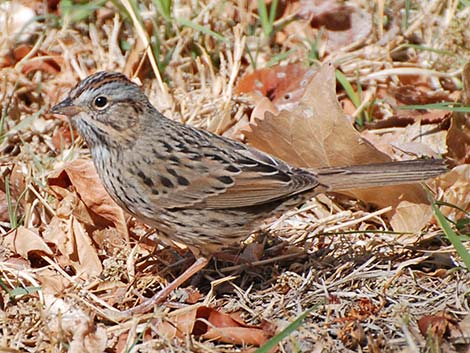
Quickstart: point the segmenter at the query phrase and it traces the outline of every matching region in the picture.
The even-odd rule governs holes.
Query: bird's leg
[[[142,303],[135,307],[125,311],[121,313],[129,316],[133,314],[142,313],[146,312],[153,307],[153,306],[162,302],[170,295],[172,291],[176,289],[195,274],[204,268],[209,263],[209,259],[205,257],[198,257],[194,263],[179,276],[157,293],[152,297],[146,300]]]

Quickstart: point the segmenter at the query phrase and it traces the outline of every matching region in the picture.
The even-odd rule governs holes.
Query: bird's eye
[[[95,107],[102,109],[108,105],[108,99],[104,96],[99,96],[95,98],[94,103]]]

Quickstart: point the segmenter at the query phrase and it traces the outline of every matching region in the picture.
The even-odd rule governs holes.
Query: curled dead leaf
[[[83,227],[72,214],[67,219],[54,217],[44,232],[44,239],[51,243],[55,244],[60,252],[64,257],[66,264],[72,266],[79,275],[87,277],[99,275],[102,271],[102,265],[92,241]]]
[[[0,221],[5,222],[9,221],[10,218],[9,213],[7,197],[6,193],[0,190]],[[16,202],[12,205],[15,206]]]
[[[3,237],[1,244],[5,247],[18,254],[24,258],[28,259],[29,254],[33,252],[37,252],[49,255],[53,255],[53,252],[50,248],[46,243],[42,237],[32,230],[26,228],[21,226],[13,230]]]
[[[372,131],[366,130],[361,133],[361,136],[368,140],[377,148],[395,159],[400,160],[413,158],[437,158],[447,152],[447,145],[446,143],[447,131],[440,129],[437,124],[430,124],[424,125],[419,121],[402,128],[395,128],[386,132],[379,130]]]
[[[447,133],[447,140],[448,152],[447,156],[453,160],[458,163],[470,163],[470,121],[464,114],[458,113],[454,113],[451,118],[451,124],[449,129]]]
[[[92,161],[80,159],[65,164],[62,168],[53,172],[48,179],[49,186],[64,197],[63,189],[73,186],[80,198],[86,206],[89,209],[95,214],[102,218],[101,220],[90,214],[92,224],[103,227],[109,226],[109,224],[103,224],[103,219],[108,221],[127,239],[128,235],[127,225],[124,212],[111,198],[104,188],[94,167]],[[81,213],[85,218],[85,213]]]
[[[448,133],[447,138],[448,152],[447,156],[458,163],[470,163],[470,115],[467,113],[457,112],[453,112],[451,118],[451,124]],[[470,105],[470,63],[465,63],[462,73],[463,88],[460,100],[466,105]]]
[[[171,322],[162,322],[157,326],[158,334],[166,337],[170,339],[174,337],[184,337],[191,334],[207,339],[211,339],[221,342],[244,345],[250,345],[259,346],[266,342],[269,337],[273,334],[268,326],[258,326],[248,325],[236,314],[227,314],[206,306],[194,306],[171,313]]]
[[[247,93],[255,97],[255,101],[259,106],[261,97],[267,97],[272,104],[275,110],[292,110],[296,106],[303,95],[308,84],[316,72],[316,68],[309,68],[300,63],[294,63],[286,65],[278,65],[271,67],[260,69],[250,74],[243,76],[238,82],[235,88],[237,94]]]
[[[442,314],[440,315],[428,315],[424,316],[418,320],[418,327],[421,334],[425,337],[431,337],[440,341],[443,339],[448,337],[450,333],[450,328],[453,326],[457,326],[457,321],[449,315]]]
[[[397,232],[402,232],[406,234],[397,235],[396,239],[399,243],[408,245],[416,243],[417,237],[424,225],[430,222],[433,216],[433,212],[429,205],[425,204],[412,203],[407,201],[401,201],[396,208],[394,215],[391,217],[390,222],[394,231]]]
[[[348,322],[340,329],[338,333],[338,337],[343,343],[347,347],[351,349],[355,349],[360,346],[361,348],[367,344],[367,338],[364,329],[359,321],[355,320],[355,321]]]
[[[456,167],[449,172],[429,182],[430,186],[437,191],[440,196],[440,200],[456,207],[451,207],[443,205],[440,209],[443,214],[453,220],[457,220],[465,216],[465,212],[470,210],[470,164],[465,164]]]
[[[449,129],[447,138],[448,150],[448,157],[459,163],[470,163],[470,118],[469,114],[458,112],[453,112],[451,119],[451,124]],[[470,102],[470,63],[468,63],[464,66],[462,74],[464,86],[462,92],[461,99],[467,106]]]

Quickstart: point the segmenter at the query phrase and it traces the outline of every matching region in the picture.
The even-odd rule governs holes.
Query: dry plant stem
[[[44,40],[45,35],[41,34],[41,35],[35,43],[33,48],[29,51],[27,55],[20,60],[15,66],[15,69],[19,72],[21,72],[21,70],[25,63],[30,61],[33,56],[38,52]]]
[[[377,3],[377,11],[378,23],[377,25],[378,29],[378,33],[379,39],[382,39],[383,38],[384,30],[384,15],[385,1],[383,0],[378,0]]]
[[[453,72],[446,73],[433,70],[416,68],[414,67],[403,67],[399,68],[384,69],[380,71],[374,72],[359,80],[362,82],[365,82],[390,76],[399,75],[413,75],[432,76],[446,78],[451,78],[461,74],[462,70],[460,69]]]
[[[350,227],[356,224],[358,224],[373,218],[391,211],[393,207],[388,207],[384,208],[357,219],[349,221],[350,222],[345,222],[339,225],[335,225],[327,228],[325,228],[325,232],[330,232],[335,231],[342,228]]]
[[[137,18],[132,6],[128,0],[122,0],[121,2],[128,12],[138,33],[139,37],[142,41],[146,48],[146,52],[150,62],[155,75],[159,84],[161,91],[166,94],[167,92],[166,86],[165,86],[161,77],[159,69],[154,56],[152,50],[148,36],[144,29],[142,25]]]
[[[195,274],[208,265],[209,259],[205,257],[199,257],[195,262],[178,277],[151,298],[145,301],[139,305],[131,309],[121,312],[124,316],[129,317],[135,314],[139,314],[144,313],[151,309],[155,305],[163,302],[170,295],[172,291],[176,289],[180,286]]]
[[[263,260],[256,261],[254,262],[241,264],[223,268],[219,270],[221,273],[225,273],[229,272],[236,271],[252,267],[251,268],[268,264],[283,260],[285,260],[293,258],[298,258],[300,254],[296,253],[292,253],[294,254],[286,254]]]

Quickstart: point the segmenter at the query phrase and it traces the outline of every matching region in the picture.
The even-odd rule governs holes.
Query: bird
[[[159,235],[168,243],[178,242],[187,245],[197,259],[183,274],[153,296],[126,313],[143,312],[166,299],[171,292],[207,265],[212,255],[226,247],[238,244],[256,230],[267,217],[280,214],[301,204],[320,193],[376,186],[417,182],[437,176],[447,171],[447,165],[443,159],[424,159],[364,165],[310,169],[296,167],[276,157],[237,141],[167,118],[152,105],[143,90],[121,73],[101,71],[89,76],[77,83],[62,101],[51,108],[50,112],[67,116],[89,147],[92,159],[102,183],[113,200],[130,214],[159,231]]]

